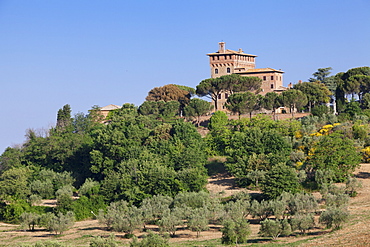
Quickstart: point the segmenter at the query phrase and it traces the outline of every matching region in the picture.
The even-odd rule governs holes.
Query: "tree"
[[[286,219],[282,220],[277,220],[265,219],[265,220],[261,222],[261,227],[259,233],[261,236],[265,236],[270,237],[273,239],[275,239],[281,235],[289,235],[291,232],[291,227],[287,220]]]
[[[281,95],[274,92],[268,92],[263,98],[261,103],[263,108],[267,109],[268,110],[272,110],[274,120],[276,120],[276,109],[277,109],[283,105],[282,99]]]
[[[234,113],[237,113],[240,120],[240,115],[243,114],[247,113],[251,114],[255,108],[255,106],[257,103],[257,96],[254,94],[250,92],[247,92],[243,93],[237,93],[233,94],[227,99],[226,108]]]
[[[318,81],[324,83],[326,79],[327,79],[331,72],[329,72],[333,69],[330,67],[326,67],[328,68],[319,68],[317,72],[313,73],[314,78],[310,78],[309,81],[312,82]]]
[[[175,236],[176,232],[178,226],[182,224],[182,219],[180,214],[179,216],[179,211],[175,208],[173,209],[169,209],[164,212],[162,218],[158,221],[159,227],[161,232],[167,232],[171,234],[173,236]]]
[[[14,199],[25,199],[30,193],[30,191],[28,185],[28,180],[32,174],[30,169],[25,167],[20,167],[18,168],[12,168],[8,170],[7,170],[0,175],[0,198],[5,199],[9,199],[9,197],[13,198]]]
[[[294,85],[294,87],[292,88],[299,90],[304,93],[307,98],[308,104],[309,112],[311,112],[311,108],[317,105],[319,105],[323,103],[328,103],[330,99],[331,92],[329,90],[325,85],[325,84],[315,81],[316,82],[305,82]]]
[[[70,229],[74,224],[75,219],[74,217],[74,213],[70,211],[69,210],[66,214],[60,213],[57,215],[53,215],[52,213],[48,219],[43,223],[46,224],[46,228],[51,232],[55,232],[55,234],[61,234],[66,231]]]
[[[235,221],[233,220],[228,219],[223,222],[223,228],[221,228],[222,236],[221,240],[222,244],[229,244],[227,245],[242,243],[246,243],[247,239],[251,232],[249,224],[247,220],[245,219],[240,219]]]
[[[179,108],[181,104],[177,101],[167,101],[169,102],[161,101],[145,101],[139,108],[138,110],[140,114],[145,115],[151,115],[149,116],[168,118],[173,117],[179,114]]]
[[[91,241],[89,246],[92,247],[117,247],[118,245],[115,240],[115,238],[113,234],[107,238],[99,237],[101,236],[96,237],[92,240]]]
[[[25,228],[27,227],[30,229],[28,230],[34,231],[35,226],[39,224],[40,215],[36,213],[30,212],[25,212],[20,215],[21,226]]]
[[[330,207],[332,208],[329,208],[325,211],[321,213],[319,220],[319,222],[325,224],[327,228],[329,228],[340,229],[344,222],[345,223],[349,218],[349,213],[346,209],[334,207]]]
[[[134,238],[132,242],[130,243],[130,247],[169,247],[168,239],[165,238],[159,235],[152,232],[148,232],[150,233],[146,235],[141,242],[138,242],[137,238]]]
[[[160,219],[165,211],[168,210],[173,201],[172,197],[159,195],[154,195],[153,197],[149,198],[145,198],[142,202],[141,207],[140,207],[143,213],[143,216],[144,224],[151,221],[155,220]]]
[[[146,98],[147,101],[162,101],[166,102],[173,101],[177,101],[181,103],[179,104],[185,105],[189,102],[191,95],[189,91],[179,88],[179,86],[173,84],[169,84],[161,87],[156,87],[152,89],[148,92],[148,96]]]
[[[201,97],[207,96],[208,97],[214,102],[215,109],[217,112],[218,108],[218,95],[226,88],[222,81],[218,78],[210,78],[202,81],[200,83],[196,88],[196,94]]]
[[[197,95],[202,97],[206,96],[212,99],[215,104],[215,109],[218,110],[217,104],[218,102],[218,95],[222,92],[226,92],[230,94],[230,95],[236,92],[251,91],[256,91],[261,87],[262,81],[260,78],[254,77],[243,77],[239,75],[235,74],[225,75],[218,78],[212,78],[206,79],[200,82],[200,84],[196,87],[196,91]]]
[[[70,105],[67,104],[62,107],[64,108],[59,109],[57,115],[57,128],[63,129],[70,125],[72,122],[71,113],[71,109]]]
[[[270,198],[276,198],[281,195],[283,191],[294,193],[298,192],[300,187],[298,181],[297,173],[294,169],[283,164],[277,164],[270,169],[266,174],[266,177],[262,184],[262,190],[264,194]]]
[[[192,98],[189,103],[184,109],[184,115],[187,117],[196,117],[197,119],[197,124],[199,127],[200,121],[200,116],[202,116],[208,113],[212,110],[213,106],[208,102],[204,100],[202,100],[198,98]]]
[[[282,99],[285,106],[289,107],[290,111],[292,115],[292,118],[294,118],[294,111],[297,110],[307,104],[307,98],[304,93],[303,94],[300,90],[294,89],[290,89],[288,90],[283,92],[282,95]]]
[[[304,165],[307,171],[311,173],[317,170],[322,169],[320,170],[329,169],[334,172],[334,176],[335,182],[344,181],[354,170],[360,164],[361,160],[361,155],[357,151],[352,140],[334,134],[326,136],[322,136],[315,146],[313,148],[313,154],[309,156],[309,159],[306,159]]]
[[[208,209],[205,207],[201,208],[199,208],[193,209],[189,217],[187,224],[188,228],[192,231],[194,231],[197,233],[197,237],[201,236],[200,235],[200,232],[203,231],[208,230],[209,227],[208,226],[209,222],[208,217]]]
[[[301,231],[302,234],[306,233],[306,231],[314,227],[315,224],[313,215],[311,214],[307,214],[296,214],[292,220],[291,219],[291,223],[293,230],[297,229]]]

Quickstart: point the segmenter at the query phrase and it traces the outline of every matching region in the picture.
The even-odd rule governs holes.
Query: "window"
[[[274,88],[274,84],[271,84],[271,89],[273,89]]]
[[[266,80],[266,76],[263,76],[263,80],[265,81]]]
[[[231,72],[230,68],[227,68],[227,73],[230,73]]]
[[[215,69],[215,74],[218,74],[218,69]]]
[[[271,80],[274,80],[274,76],[271,76]]]
[[[225,93],[225,99],[228,99],[228,93]]]
[[[218,99],[221,99],[221,94],[218,94]]]

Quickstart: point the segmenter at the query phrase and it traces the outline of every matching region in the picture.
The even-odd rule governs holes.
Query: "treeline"
[[[210,222],[223,224],[223,243],[245,242],[249,232],[247,216],[258,218],[262,225],[261,235],[275,238],[280,235],[288,235],[295,230],[304,232],[314,227],[313,216],[320,215],[320,221],[328,227],[339,228],[348,217],[346,206],[349,196],[355,196],[360,185],[351,175],[363,158],[365,162],[370,158],[369,117],[366,100],[369,91],[366,87],[370,73],[370,68],[358,68],[328,78],[329,67],[314,74],[313,82],[302,83],[280,95],[268,94],[264,97],[256,95],[260,81],[256,79],[241,79],[232,74],[234,84],[222,85],[229,81],[227,77],[202,81],[196,90],[186,87],[171,84],[150,91],[146,100],[139,108],[129,103],[112,112],[103,120],[98,107],[93,107],[88,114],[79,113],[72,117],[70,105],[66,105],[57,112],[57,126],[43,133],[28,129],[25,143],[17,147],[8,147],[0,157],[0,219],[12,223],[22,223],[31,230],[37,225],[59,234],[64,231],[76,220],[97,217],[107,228],[132,234],[135,229],[142,229],[148,224],[157,224],[162,231],[174,235],[178,226],[185,225],[198,233],[205,230]],[[208,126],[209,132],[203,139],[194,125],[182,119],[181,115],[197,117],[208,113],[211,108],[210,103],[191,97],[196,94],[216,96],[214,89],[218,84],[222,93],[231,89],[227,107],[235,113],[245,113],[246,106],[240,103],[238,108],[232,108],[234,100],[242,94],[247,94],[248,103],[254,102],[251,98],[255,97],[264,109],[276,109],[282,101],[292,109],[310,109],[313,114],[299,120],[274,120],[263,114],[253,118],[229,120],[225,112],[216,111],[210,119]],[[248,194],[220,200],[221,195],[211,195],[205,190],[208,174],[220,164],[231,174],[235,176],[239,186],[262,190],[261,196],[251,198]],[[56,208],[39,206],[42,199],[57,199]],[[331,99],[336,101],[338,115],[333,114],[325,104]],[[321,191],[322,198],[312,198],[310,191]],[[345,182],[346,186],[340,189],[332,185],[336,182]],[[327,210],[323,212],[317,209],[320,202]],[[240,90],[252,90],[253,93],[236,93]],[[345,101],[348,95],[353,96],[351,101]],[[294,209],[311,205],[310,208]],[[353,85],[360,85],[356,91]],[[253,110],[259,109],[254,103]]]

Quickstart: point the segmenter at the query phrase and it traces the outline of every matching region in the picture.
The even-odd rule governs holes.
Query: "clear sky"
[[[60,1],[38,0],[0,0],[0,83],[1,87],[0,153],[7,147],[23,143],[26,129],[46,129],[55,125],[57,110],[70,103],[74,114],[80,112],[86,113],[94,105],[100,105],[132,103],[138,106],[143,102],[150,89],[172,83],[194,87],[202,80],[210,77],[209,61],[205,54],[218,51],[218,42],[226,41],[226,48],[234,50],[243,49],[245,53],[257,55],[257,68],[269,67],[284,70],[284,85],[301,80],[306,81],[318,68],[333,67],[332,73],[344,72],[353,67],[370,66],[370,0],[312,0],[308,1],[286,0],[238,0],[230,1],[208,0],[162,0],[108,1],[98,0]]]

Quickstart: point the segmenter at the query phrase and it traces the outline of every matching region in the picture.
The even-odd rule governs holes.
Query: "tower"
[[[255,68],[255,61],[256,55],[246,54],[240,49],[237,51],[226,49],[225,42],[219,42],[219,47],[218,52],[206,54],[209,56],[210,62],[211,74],[211,78],[215,78],[219,77],[223,75],[232,74],[238,71],[238,68],[253,69]]]

